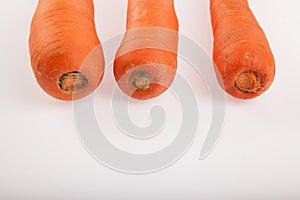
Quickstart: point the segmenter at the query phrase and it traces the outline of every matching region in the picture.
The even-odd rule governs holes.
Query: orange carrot
[[[275,61],[266,37],[250,8],[247,0],[210,0],[211,17],[214,36],[214,47],[213,56],[216,72],[220,83],[227,93],[237,98],[244,99],[250,99],[259,96],[268,89],[273,81],[275,74]]]
[[[50,95],[58,99],[65,100],[79,99],[89,94],[94,91],[102,79],[104,71],[104,61],[102,48],[95,29],[94,16],[94,6],[92,0],[40,0],[32,20],[29,42],[29,46],[31,58],[32,69],[39,84],[44,91]]]
[[[177,67],[178,29],[178,20],[174,8],[174,0],[128,0],[127,23],[127,31],[120,47],[118,50],[114,64],[114,75],[119,86],[125,93],[134,98],[143,100],[156,97],[164,92],[170,86],[174,79]]]

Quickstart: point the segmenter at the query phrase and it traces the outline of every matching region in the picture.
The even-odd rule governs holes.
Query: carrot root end
[[[59,77],[58,82],[58,86],[60,90],[68,94],[78,94],[84,91],[84,90],[88,85],[88,79],[85,75],[80,72],[76,71],[72,72],[68,72]]]
[[[262,86],[261,79],[259,73],[258,73],[254,71],[244,71],[238,75],[238,77],[235,82],[235,87],[240,91],[246,94],[253,93],[257,92]]]
[[[133,89],[141,91],[147,91],[150,87],[151,81],[151,77],[149,73],[144,71],[135,71],[131,74],[130,79],[130,85]]]

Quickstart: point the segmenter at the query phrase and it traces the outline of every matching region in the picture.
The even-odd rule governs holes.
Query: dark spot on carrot
[[[150,87],[151,81],[151,77],[149,73],[144,71],[135,71],[131,74],[130,79],[130,84],[133,89],[138,90],[145,91],[149,89]]]
[[[76,71],[72,72],[68,72],[62,75],[58,80],[58,87],[64,92],[68,94],[77,94],[83,92],[86,87],[88,86],[88,82],[89,82],[86,76],[80,72]]]
[[[245,71],[241,73],[240,73],[236,81],[235,82],[235,87],[240,91],[247,94],[255,92],[261,88],[261,79],[258,73],[254,71]]]

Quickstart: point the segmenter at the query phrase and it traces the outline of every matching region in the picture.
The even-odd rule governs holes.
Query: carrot
[[[79,99],[89,94],[94,91],[102,79],[104,71],[104,61],[102,48],[95,29],[94,16],[94,6],[92,0],[39,0],[39,2],[31,23],[29,46],[32,68],[37,81],[43,90],[50,95],[58,99],[65,100]]]
[[[127,20],[126,33],[119,49],[118,49],[114,63],[114,76],[120,88],[128,95],[134,98],[143,100],[156,97],[166,91],[173,81],[176,73],[177,65],[178,33],[178,20],[175,12],[173,0],[128,0]]]
[[[247,0],[210,0],[211,17],[214,36],[214,43],[213,58],[218,79],[225,91],[234,97],[241,99],[249,99],[254,98],[260,95],[268,89],[273,81],[275,74],[275,61],[266,37],[250,8]]]

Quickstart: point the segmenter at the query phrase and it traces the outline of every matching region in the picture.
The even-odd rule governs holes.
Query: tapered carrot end
[[[245,71],[241,73],[240,73],[235,83],[235,87],[240,91],[247,94],[250,93],[254,93],[260,89],[262,84],[261,83],[261,79],[257,72],[253,71]]]
[[[59,89],[65,93],[70,94],[78,94],[84,91],[88,86],[89,81],[88,80],[86,76],[80,72],[76,71],[74,72],[69,72],[64,74],[60,77],[58,81],[58,85]]]

